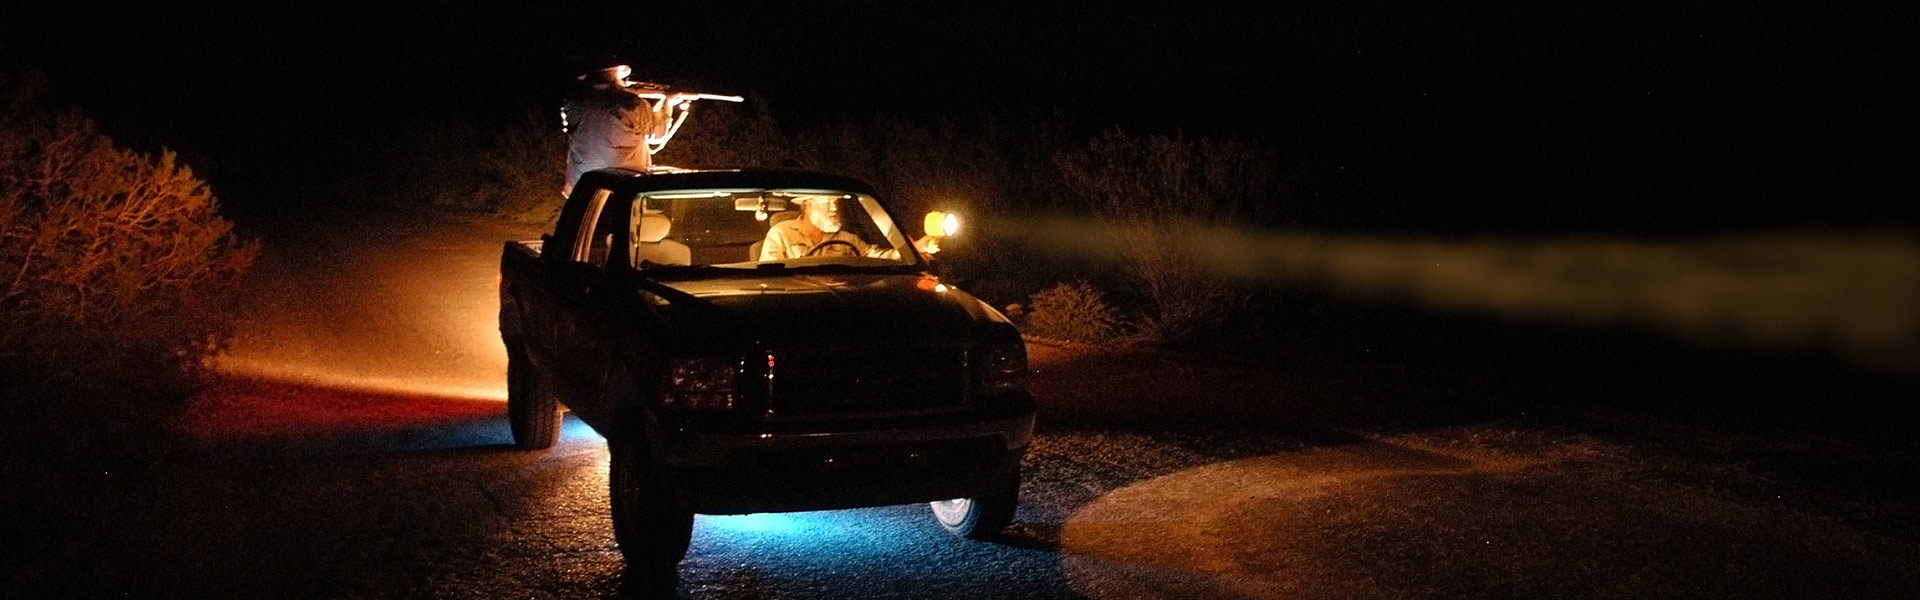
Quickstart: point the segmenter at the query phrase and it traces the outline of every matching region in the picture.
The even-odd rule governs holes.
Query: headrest
[[[768,219],[769,225],[796,218],[801,214],[800,211],[788,210],[770,214]]]
[[[642,214],[635,227],[634,234],[637,241],[643,243],[656,243],[666,238],[671,228],[671,220],[662,214]]]

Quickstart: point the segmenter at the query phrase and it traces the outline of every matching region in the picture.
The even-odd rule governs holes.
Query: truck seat
[[[633,263],[638,268],[644,268],[646,262],[656,265],[689,265],[691,261],[691,253],[689,247],[682,243],[665,238],[671,230],[671,220],[663,214],[642,214],[635,222],[632,234],[633,244]]]
[[[796,210],[789,210],[772,213],[767,220],[769,228],[775,224],[798,217],[801,213]],[[750,247],[750,252],[747,261],[759,261],[764,242],[764,238],[760,241],[754,242]]]

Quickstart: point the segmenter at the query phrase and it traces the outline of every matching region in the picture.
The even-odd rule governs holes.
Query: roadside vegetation
[[[1104,299],[1103,295],[1089,284],[1082,282],[1062,283],[1033,294],[1031,302],[1032,315],[1023,319],[1026,332],[1049,339],[1083,343],[1098,343],[1108,341],[1116,335],[1120,326],[1118,314]]]
[[[118,146],[78,110],[48,105],[41,76],[26,69],[0,70],[0,273],[0,397],[8,416],[0,421],[0,453],[9,489],[66,471],[85,471],[95,463],[133,460],[168,446],[167,424],[180,415],[193,388],[205,380],[207,362],[229,342],[239,288],[258,248],[235,234],[209,187],[171,152],[143,153]]]
[[[1280,192],[1278,162],[1272,149],[1240,141],[1188,140],[1176,135],[1137,136],[1114,129],[1091,141],[1085,149],[1057,154],[1056,164],[1067,189],[1089,209],[1102,227],[1119,240],[1126,272],[1150,301],[1151,309],[1140,319],[1136,334],[1148,340],[1178,343],[1213,334],[1250,310],[1254,290],[1214,271],[1210,255],[1195,251],[1195,240],[1206,239],[1208,230],[1266,221],[1274,207],[1285,201]]]

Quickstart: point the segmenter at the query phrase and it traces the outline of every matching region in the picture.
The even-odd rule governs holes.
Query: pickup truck
[[[695,514],[737,514],[831,509],[927,502],[940,525],[969,539],[991,536],[1010,522],[1017,502],[1021,465],[1036,419],[1023,340],[1001,312],[945,282],[862,181],[825,173],[783,169],[638,172],[606,168],[581,177],[550,232],[536,241],[507,241],[500,263],[500,329],[508,357],[508,416],[516,446],[543,450],[557,441],[563,408],[602,435],[608,442],[610,501],[615,539],[630,569],[675,570],[687,551]],[[837,223],[798,217],[807,205],[835,208]],[[837,228],[811,249],[796,235],[819,234]]]

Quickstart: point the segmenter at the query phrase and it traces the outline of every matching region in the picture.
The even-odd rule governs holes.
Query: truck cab
[[[694,515],[815,510],[926,502],[942,526],[964,537],[989,537],[1010,522],[1017,501],[1020,465],[1034,428],[1035,401],[1026,389],[1025,345],[1015,328],[995,309],[940,279],[931,262],[864,182],[821,172],[771,169],[651,172],[604,169],[581,177],[552,231],[536,241],[508,241],[503,249],[500,328],[509,358],[509,418],[517,446],[530,449],[550,448],[558,437],[561,410],[569,410],[608,440],[615,537],[631,568],[673,570],[687,549]]]

